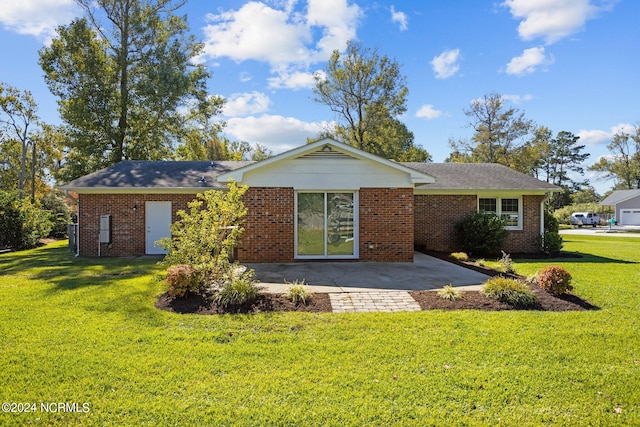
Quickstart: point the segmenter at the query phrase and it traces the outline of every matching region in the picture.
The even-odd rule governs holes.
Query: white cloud
[[[540,37],[550,44],[581,30],[588,19],[593,19],[599,11],[611,9],[615,1],[605,1],[602,6],[596,6],[589,0],[505,0],[502,5],[509,8],[513,17],[520,20],[518,28],[518,33],[523,40],[532,40]]]
[[[618,134],[619,133],[621,134],[634,135],[637,127],[631,124],[621,123],[617,125],[612,127],[611,130],[612,135]]]
[[[252,144],[259,143],[266,146],[275,153],[277,153],[303,145],[307,138],[313,138],[317,136],[325,130],[333,127],[333,124],[328,122],[305,122],[292,117],[286,117],[278,115],[263,115],[257,117],[253,116],[242,118],[233,118],[228,120],[224,132],[239,140],[246,141]]]
[[[74,0],[0,0],[0,22],[5,29],[21,34],[35,36],[44,40],[52,38],[55,34],[55,29],[60,25],[69,23],[73,18],[79,14],[79,9]]]
[[[268,111],[271,102],[268,96],[262,93],[255,91],[254,92],[233,94],[227,98],[223,110],[223,115],[229,117],[243,116],[260,113]]]
[[[404,12],[396,11],[394,6],[392,4],[390,8],[392,21],[398,23],[400,31],[404,31],[408,29],[408,18],[406,14]]]
[[[453,50],[447,50],[443,52],[439,55],[433,58],[431,62],[436,78],[441,79],[445,79],[453,76],[459,69],[459,64],[457,63],[460,58],[460,49],[455,49]]]
[[[552,55],[545,55],[545,47],[535,47],[533,48],[525,49],[521,56],[515,57],[507,64],[506,73],[511,75],[522,76],[535,72],[538,67],[548,65],[553,63],[554,59]]]
[[[588,146],[595,146],[607,142],[612,138],[612,133],[600,130],[581,130],[575,135],[580,137],[579,142]]]
[[[276,76],[268,78],[268,82],[269,88],[276,89],[281,89],[283,88],[295,90],[312,88],[315,84],[314,73],[310,72],[297,71],[285,69],[276,71]]]
[[[275,70],[295,66],[304,71],[311,64],[328,59],[334,49],[343,49],[348,41],[356,38],[356,31],[361,12],[357,4],[349,5],[346,0],[308,0],[305,11],[294,11],[296,1],[290,1],[276,9],[263,2],[250,1],[237,10],[224,11],[217,14],[207,14],[209,24],[203,29],[205,36],[205,55],[209,58],[226,57],[236,61],[256,60],[268,63]],[[313,35],[319,31],[322,35],[315,41]]]
[[[510,102],[514,104],[520,104],[524,102],[529,101],[533,99],[533,96],[530,94],[523,95],[509,94],[505,94],[501,96],[503,100]]]
[[[580,143],[590,146],[595,146],[600,144],[607,143],[612,139],[614,135],[620,133],[635,134],[636,125],[621,123],[611,127],[610,131],[596,130],[580,130],[576,135],[580,137]]]
[[[417,112],[415,117],[424,118],[428,120],[429,120],[438,118],[442,116],[443,112],[434,108],[434,106],[430,104],[426,104],[421,107]]]

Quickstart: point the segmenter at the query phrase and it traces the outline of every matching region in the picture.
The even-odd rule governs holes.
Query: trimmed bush
[[[536,274],[535,282],[545,291],[554,295],[561,295],[573,290],[573,286],[571,284],[572,276],[566,269],[560,266],[548,266]]]
[[[481,211],[467,215],[455,225],[456,235],[458,243],[463,251],[467,253],[476,255],[481,254],[486,255],[497,254],[504,244],[508,233],[505,229],[506,221],[493,213],[485,212]]]
[[[437,294],[440,298],[452,301],[455,301],[464,298],[464,294],[459,290],[455,288],[451,285],[446,285],[441,289],[437,291]]]
[[[539,252],[540,252],[549,256],[553,256],[559,254],[562,250],[564,241],[561,235],[557,232],[544,232],[543,235],[537,237],[537,244]]]
[[[168,294],[175,297],[183,297],[188,293],[194,293],[199,289],[200,283],[200,276],[195,268],[188,265],[181,264],[170,267],[167,271],[167,276],[165,281],[168,285]]]
[[[254,302],[259,295],[260,289],[256,284],[256,282],[253,270],[249,270],[236,277],[229,279],[213,297],[213,301],[223,307],[246,304]]]
[[[449,255],[449,258],[460,261],[468,261],[469,258],[467,253],[463,252],[454,252]]]
[[[313,294],[309,290],[307,285],[305,285],[304,280],[301,282],[296,281],[289,286],[285,294],[286,298],[296,304],[300,303],[305,304],[312,298]]]
[[[527,286],[527,285],[517,280],[500,277],[495,277],[486,281],[481,291],[485,296],[510,305],[515,306],[528,307],[533,305],[537,302],[537,298]]]

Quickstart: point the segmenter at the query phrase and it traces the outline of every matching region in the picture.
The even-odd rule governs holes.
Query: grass
[[[74,259],[61,242],[37,250],[0,255],[0,396],[3,402],[63,402],[89,403],[89,412],[0,413],[0,425],[345,425],[640,425],[640,292],[640,240],[605,236],[565,236],[565,250],[585,253],[583,258],[543,261],[516,260],[517,272],[528,275],[551,263],[564,266],[574,277],[575,292],[602,310],[562,313],[527,311],[480,312],[476,311],[339,314],[277,313],[213,316],[179,315],[153,309],[155,299],[165,288],[155,277],[161,270],[149,259]]]

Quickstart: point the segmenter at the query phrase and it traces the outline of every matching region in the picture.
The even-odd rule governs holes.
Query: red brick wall
[[[383,188],[362,188],[359,193],[359,257],[360,261],[395,262],[412,262],[414,247],[414,203],[413,188],[399,188],[395,189]]]
[[[145,201],[172,201],[172,222],[177,220],[176,214],[178,210],[187,208],[187,203],[195,198],[195,194],[79,194],[79,250],[81,256],[98,256],[98,241],[99,219],[100,215],[111,215],[112,236],[111,244],[102,243],[100,249],[100,256],[136,256],[145,254]]]
[[[417,246],[426,248],[428,250],[447,252],[456,251],[454,224],[466,215],[477,210],[477,195],[415,195],[415,242]]]
[[[523,196],[523,229],[509,231],[506,243],[505,253],[532,253],[537,252],[537,247],[535,246],[536,240],[540,234],[540,217],[541,213],[540,209],[544,196]]]
[[[248,190],[243,199],[248,212],[244,226],[245,230],[238,249],[238,258],[240,262],[292,262],[294,258],[294,231],[295,223],[294,218],[295,212],[293,188],[267,188],[253,187]]]
[[[454,224],[467,214],[477,210],[477,195],[415,195],[415,239],[416,245],[430,250],[444,252],[451,252],[460,249],[456,246]],[[534,243],[540,231],[540,204],[545,196],[523,196],[523,230],[509,230],[504,250],[509,253],[528,253],[537,252]]]

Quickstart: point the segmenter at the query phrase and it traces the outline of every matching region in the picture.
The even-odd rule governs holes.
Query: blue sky
[[[586,165],[609,153],[605,146],[616,131],[627,129],[640,122],[640,24],[640,2],[633,0],[508,0],[504,1],[446,0],[377,2],[361,0],[322,0],[202,1],[190,0],[179,12],[187,15],[191,31],[207,44],[205,53],[200,59],[213,74],[209,87],[210,93],[224,96],[228,101],[224,117],[227,122],[226,132],[230,138],[266,145],[276,153],[305,143],[306,137],[313,137],[337,119],[327,107],[312,101],[312,75],[323,68],[332,50],[344,48],[347,40],[356,40],[398,61],[409,85],[408,110],[402,119],[415,136],[415,142],[430,151],[435,162],[442,162],[451,151],[447,140],[471,136],[463,110],[472,100],[497,91],[529,118],[555,132],[568,131],[580,136],[591,156]],[[48,92],[38,63],[38,52],[55,34],[55,26],[67,23],[81,12],[72,0],[0,0],[0,81],[21,89],[30,90],[38,103],[40,116],[49,123],[59,123],[55,98]],[[591,181],[601,193],[610,188],[611,182]]]

